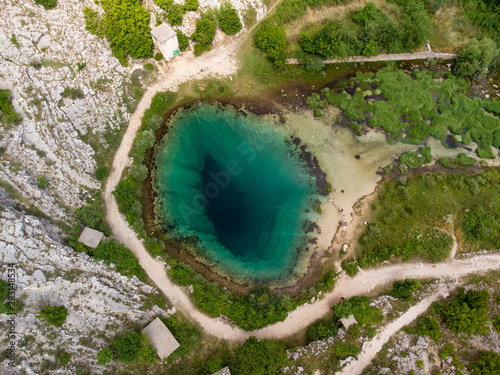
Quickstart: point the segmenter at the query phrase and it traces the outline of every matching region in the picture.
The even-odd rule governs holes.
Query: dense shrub
[[[303,60],[301,61],[301,65],[305,71],[321,71],[324,67],[324,65],[323,60],[316,56],[307,54]]]
[[[439,322],[433,317],[426,315],[419,319],[416,326],[415,330],[410,330],[410,333],[416,334],[420,336],[426,335],[434,339],[438,343],[442,335],[441,328]]]
[[[274,25],[269,22],[262,22],[257,28],[254,34],[254,42],[256,46],[267,54],[269,59],[274,63],[275,67],[282,68],[285,66],[285,61],[288,48],[288,43],[286,38],[286,34],[283,27]]]
[[[312,324],[308,326],[306,332],[306,336],[307,342],[311,342],[315,341],[320,340],[334,336],[338,333],[339,327],[340,329],[338,322],[333,320],[330,316],[327,318],[321,319]]]
[[[195,11],[197,10],[199,5],[198,0],[186,0],[185,3],[184,7],[185,11]]]
[[[189,45],[189,37],[182,32],[181,30],[177,30],[176,32],[178,37],[179,49],[181,51],[185,51]]]
[[[164,10],[164,11],[168,11],[171,7],[173,3],[173,0],[154,0],[154,3]]]
[[[476,362],[472,364],[471,369],[471,375],[487,375],[496,374],[500,373],[500,355],[492,351],[488,352],[479,352],[480,358]]]
[[[196,24],[196,28],[192,38],[196,42],[194,51],[197,56],[201,54],[202,52],[210,50],[216,30],[217,26],[217,22],[214,15],[210,13],[203,13],[201,18],[197,20]]]
[[[356,260],[351,258],[352,259],[347,259],[343,261],[342,260],[341,266],[342,268],[346,273],[348,275],[351,277],[355,276],[359,271],[358,264]]]
[[[48,323],[52,325],[60,328],[66,319],[67,315],[67,311],[66,307],[62,306],[47,306],[41,310],[37,318],[44,320]]]
[[[223,32],[229,35],[233,35],[237,33],[242,29],[242,25],[237,12],[232,6],[229,2],[221,5],[219,12],[219,25]]]
[[[235,363],[232,369],[234,369],[234,374],[257,375],[263,374],[270,375],[275,375],[282,374],[282,369],[286,364],[288,362],[284,343],[280,341],[266,340],[258,340],[251,336],[237,351],[235,357]]]
[[[12,104],[11,97],[11,91],[7,89],[0,89],[0,121],[8,125],[13,124],[18,124],[22,121],[22,117],[20,114],[16,113]]]
[[[459,53],[453,67],[453,73],[458,76],[462,77],[469,76],[476,80],[480,80],[486,77],[489,68],[495,61],[499,53],[499,50],[494,41],[488,38],[484,38],[480,40],[473,38],[468,43]]]
[[[183,357],[192,351],[193,346],[199,341],[200,337],[200,333],[197,329],[187,322],[172,316],[168,319],[160,318],[165,324],[177,341],[179,342],[180,346],[169,358],[171,360],[175,360]]]
[[[152,365],[156,360],[156,350],[151,345],[148,337],[144,334],[139,334],[134,331],[132,331],[117,337],[110,345],[97,353],[98,365],[106,365],[114,359],[124,363],[134,363],[136,362],[145,365]]]
[[[106,348],[98,352],[97,357],[98,362],[96,363],[99,365],[106,365],[113,360],[114,356],[114,352],[113,351],[110,347],[106,347]]]
[[[111,238],[101,242],[93,252],[94,259],[103,260],[108,266],[111,262],[115,264],[117,271],[129,277],[136,276],[143,281],[146,279],[146,275],[144,271],[141,267],[137,259],[134,255],[128,248],[121,244],[116,243],[114,239]]]
[[[396,298],[409,299],[418,288],[422,284],[417,280],[411,280],[407,279],[403,281],[398,281],[394,282],[392,291],[390,295]]]
[[[98,13],[87,7],[83,9],[86,23],[86,29],[98,36],[106,36],[110,42],[113,54],[118,59],[122,65],[127,65],[127,56],[129,55],[134,58],[144,58],[153,56],[153,44],[150,32],[149,21],[149,11],[141,5],[140,1],[132,0],[102,0],[101,3],[105,15],[101,18]]]
[[[167,14],[167,17],[170,24],[174,26],[178,25],[178,26],[182,25],[183,19],[183,15],[185,11],[183,6],[179,4],[173,4],[169,10]]]
[[[353,314],[359,324],[366,325],[372,325],[380,323],[382,319],[382,315],[380,310],[374,306],[370,306],[370,300],[366,297],[355,297],[341,302],[335,306],[335,315],[339,318],[346,318],[352,314]]]
[[[40,5],[42,5],[46,10],[51,9],[57,6],[57,0],[35,0],[35,4]]]
[[[139,347],[140,339],[139,335],[135,332],[131,332],[117,338],[114,342],[113,345],[116,350],[117,358],[120,362],[129,363],[135,362],[138,357],[138,351]]]
[[[487,310],[487,302],[491,296],[486,290],[480,291],[469,290],[466,294],[463,287],[459,288],[456,296],[446,307],[444,314],[448,328],[455,333],[461,333],[486,335],[489,331],[489,320]]]
[[[498,226],[495,219],[494,215],[490,213],[485,211],[482,207],[478,207],[469,211],[465,216],[462,223],[462,228],[464,232],[469,239],[478,240],[483,240],[494,239],[498,234]]]

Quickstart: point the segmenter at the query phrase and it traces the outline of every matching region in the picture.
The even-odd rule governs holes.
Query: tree
[[[118,360],[125,363],[131,363],[136,361],[138,357],[139,346],[140,344],[140,339],[139,335],[135,332],[131,332],[117,338],[113,344],[116,349],[117,357]]]
[[[264,22],[259,26],[254,35],[254,42],[256,46],[267,54],[269,58],[277,68],[283,68],[285,65],[285,61],[288,49],[288,43],[283,26],[278,26],[274,25],[269,22]]]
[[[11,91],[7,89],[0,89],[0,122],[4,122],[8,125],[11,124],[18,124],[22,121],[22,117],[20,114],[16,113],[12,104],[12,98]]]
[[[66,307],[62,306],[47,306],[41,310],[37,318],[44,320],[48,323],[52,325],[57,327],[61,327],[65,320],[67,316],[67,311]]]
[[[471,375],[491,375],[500,373],[500,355],[491,351],[492,352],[480,352],[480,359],[471,366]]]
[[[486,291],[475,291],[471,290],[464,294],[464,288],[459,288],[456,296],[449,304],[446,308],[444,314],[446,318],[446,323],[449,329],[455,333],[480,334],[484,335],[488,333],[489,329],[488,325],[489,321],[487,310],[487,302],[491,295]]]
[[[179,50],[181,51],[185,51],[189,45],[189,37],[186,35],[180,30],[176,30],[177,36],[178,36]]]
[[[235,368],[234,374],[257,375],[267,375],[282,374],[281,368],[285,366],[287,361],[285,346],[283,342],[268,340],[258,340],[254,337],[250,337],[236,352],[234,370]]]
[[[421,284],[418,280],[411,280],[407,279],[402,282],[398,281],[394,282],[393,290],[390,294],[394,297],[396,298],[409,299],[418,288]]]
[[[202,52],[210,50],[217,27],[217,23],[214,15],[210,13],[204,13],[201,18],[197,20],[195,32],[192,36],[192,39],[196,41],[195,49],[194,52],[198,57]]]
[[[229,2],[221,5],[219,12],[219,25],[223,32],[229,35],[233,35],[237,33],[242,29],[242,25],[240,19],[236,10],[232,6]]]
[[[460,51],[453,67],[453,74],[462,77],[469,76],[475,80],[481,80],[487,76],[488,68],[492,66],[499,53],[499,51],[495,43],[492,39],[486,37],[480,40],[474,38],[470,40],[466,46]]]
[[[141,5],[140,1],[136,0],[101,0],[101,4],[105,15],[101,18],[98,13],[88,8],[84,8],[84,13],[87,30],[99,36],[106,36],[110,43],[113,54],[120,62],[123,65],[127,66],[127,56],[138,58],[153,57],[153,41],[150,33],[149,20],[149,11]]]
[[[184,7],[185,11],[195,11],[197,10],[199,5],[198,0],[186,0],[185,3]]]
[[[44,6],[44,7],[46,10],[51,9],[57,6],[57,0],[35,0],[35,4]]]
[[[99,352],[97,355],[98,365],[106,365],[113,360],[114,356],[114,352],[113,351],[110,347],[106,347],[106,348],[100,351]]]
[[[424,7],[424,3],[421,1],[408,1],[406,5],[403,8],[404,32],[404,39],[403,43],[405,48],[409,50],[416,46],[423,45],[431,34],[432,24],[432,20]]]

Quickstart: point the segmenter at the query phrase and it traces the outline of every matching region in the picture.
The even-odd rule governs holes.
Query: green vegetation
[[[185,10],[183,6],[179,4],[173,4],[168,11],[167,16],[169,23],[173,26],[179,25],[178,26],[182,25],[183,20],[183,16],[185,12]]]
[[[430,337],[438,343],[442,335],[440,324],[434,317],[429,316],[425,316],[421,317],[418,321],[415,329],[408,329],[407,331],[408,333],[423,336],[425,335]]]
[[[438,160],[440,164],[447,168],[454,169],[458,168],[460,166],[469,166],[475,163],[477,160],[471,157],[470,157],[463,153],[461,153],[455,158],[448,158],[450,159],[441,158]]]
[[[17,47],[21,46],[20,45],[19,42],[18,42],[15,34],[11,34],[11,39],[10,39],[12,44],[13,44]]]
[[[485,211],[482,207],[478,207],[471,210],[465,214],[462,224],[462,229],[469,240],[476,241],[489,241],[494,242],[499,240],[499,231],[500,227],[498,221],[499,217],[498,213]]]
[[[194,346],[200,339],[200,333],[197,329],[187,322],[173,316],[167,319],[160,317],[163,322],[171,332],[178,342],[179,342],[180,346],[170,357],[169,355],[169,360],[174,361],[178,359],[182,358],[191,352]]]
[[[390,295],[396,298],[406,299],[406,300],[410,299],[420,286],[420,281],[416,280],[411,280],[407,279],[401,282],[399,281],[394,282],[393,289]]]
[[[233,35],[237,33],[242,29],[242,25],[237,12],[232,6],[230,2],[228,2],[221,5],[219,11],[219,25],[223,32],[229,35]]]
[[[46,10],[51,9],[57,6],[57,0],[35,0],[35,4],[40,5],[42,5]]]
[[[92,251],[90,255],[93,255],[94,258],[98,260],[103,260],[105,264],[109,265],[111,263],[115,264],[117,271],[128,277],[136,276],[142,281],[146,280],[146,275],[144,271],[141,267],[137,259],[131,251],[122,244],[117,244],[114,239],[110,238],[100,243],[95,250]]]
[[[233,374],[258,375],[275,375],[282,374],[282,368],[287,364],[287,358],[285,345],[281,341],[265,340],[258,340],[251,336],[237,351],[235,357],[235,365],[231,370]]]
[[[198,309],[213,317],[222,315],[226,316],[235,324],[244,329],[249,330],[257,329],[285,319],[288,312],[293,310],[298,306],[304,303],[321,291],[331,290],[334,284],[334,275],[329,273],[324,276],[320,282],[313,287],[303,291],[297,296],[278,296],[265,287],[256,287],[251,290],[249,295],[243,296],[233,293],[221,287],[216,282],[208,282],[202,275],[198,274],[189,267],[172,259],[170,263],[171,267],[169,274],[173,281],[182,286],[193,285],[192,299]]]
[[[181,30],[177,30],[176,32],[178,37],[179,49],[181,51],[185,51],[189,45],[189,37],[182,32]]]
[[[48,323],[56,327],[61,327],[66,319],[67,315],[67,311],[66,307],[62,306],[47,306],[41,310],[37,318],[44,320]]]
[[[106,365],[114,359],[120,362],[127,363],[139,363],[149,365],[156,361],[156,350],[152,347],[148,338],[145,334],[140,334],[134,331],[118,336],[111,345],[100,351],[97,355],[98,365]]]
[[[495,248],[499,241],[500,216],[498,215],[500,201],[490,199],[500,195],[498,183],[499,173],[498,168],[492,168],[481,174],[474,176],[431,174],[411,178],[403,177],[398,181],[386,182],[378,196],[370,223],[360,238],[360,247],[361,253],[358,260],[360,266],[364,267],[399,258],[406,260],[418,256],[430,261],[439,261],[445,259],[451,249],[452,239],[444,230],[436,229],[445,225],[448,217],[454,218],[456,228],[465,225],[466,237],[464,245],[467,250],[482,248]],[[485,212],[475,211],[479,206]]]
[[[22,310],[23,306],[22,302],[17,298],[13,300],[8,298],[9,296],[9,292],[12,292],[9,287],[9,283],[3,280],[0,280],[0,313],[5,314],[16,314]]]
[[[319,340],[334,336],[337,334],[340,327],[338,322],[338,318],[334,315],[332,315],[321,319],[308,326],[306,332],[306,339],[308,343]]]
[[[432,74],[426,70],[413,70],[412,74],[408,74],[390,64],[376,73],[356,73],[356,77],[347,84],[352,88],[356,87],[353,96],[344,91],[337,93],[327,88],[305,100],[307,104],[312,99],[317,103],[329,102],[343,110],[347,118],[363,122],[373,127],[380,127],[389,133],[393,139],[408,142],[420,144],[429,136],[442,140],[450,133],[455,135],[455,141],[467,145],[473,141],[478,144],[477,153],[480,158],[496,158],[492,147],[500,146],[500,120],[497,116],[499,112],[495,99],[468,98],[466,91],[470,86],[467,81],[449,74],[441,81],[435,80]],[[401,162],[412,168],[430,159],[429,150],[421,149],[422,157],[411,153],[403,155]],[[378,93],[383,95],[385,100],[373,101],[370,97]],[[473,162],[464,155],[456,162],[466,164]]]
[[[70,98],[73,100],[79,99],[83,99],[84,97],[84,95],[81,89],[66,87],[62,93],[61,94],[62,97],[65,98]]]
[[[41,176],[37,178],[37,186],[42,189],[45,189],[48,185],[48,183],[45,177],[43,176]]]
[[[155,52],[154,58],[156,61],[160,61],[164,59],[163,54],[161,52],[157,52],[156,54]]]
[[[472,364],[471,369],[471,374],[476,375],[488,375],[495,374],[499,373],[500,369],[500,355],[494,352],[490,351],[491,352],[480,352],[479,355],[480,356],[479,360]]]
[[[351,258],[343,261],[342,260],[341,266],[342,268],[346,273],[348,275],[351,277],[355,276],[359,271],[359,269],[358,264],[356,260],[352,258]]]
[[[466,294],[463,288],[459,288],[456,296],[446,307],[444,314],[446,320],[446,324],[451,331],[457,333],[461,333],[486,335],[489,331],[489,320],[487,310],[487,303],[491,296],[486,290],[481,291],[469,290]]]
[[[348,318],[351,314],[355,317],[358,324],[370,326],[378,324],[382,321],[382,315],[380,310],[374,306],[370,306],[370,300],[366,297],[354,297],[350,299],[341,302],[335,306],[335,315],[339,318]]]
[[[265,52],[276,68],[284,68],[286,56],[288,48],[288,44],[283,26],[276,26],[269,22],[262,22],[256,29],[254,33],[254,40],[255,46]]]
[[[186,0],[185,2],[184,9],[187,11],[195,11],[197,10],[199,5],[198,0]]]
[[[8,126],[12,124],[16,125],[22,122],[22,117],[20,114],[16,113],[12,104],[12,100],[11,91],[7,89],[0,89],[0,122]]]
[[[84,13],[86,24],[86,29],[90,32],[100,37],[105,36],[110,42],[113,55],[119,60],[122,65],[127,65],[127,56],[134,58],[145,58],[153,56],[152,50],[153,44],[150,33],[149,22],[149,11],[141,5],[140,0],[99,0],[104,12],[102,19],[99,13],[88,7],[84,8]]]
[[[217,22],[216,18],[214,14],[209,12],[202,13],[202,18],[197,20],[196,24],[196,28],[192,38],[196,43],[194,46],[194,54],[198,56],[205,51],[210,50],[216,30],[217,26]]]
[[[495,63],[500,51],[493,40],[486,38],[478,41],[476,38],[470,40],[468,44],[461,50],[457,58],[453,67],[453,73],[458,76],[462,77],[469,76],[476,80],[481,80],[485,78],[488,72],[488,69]]]

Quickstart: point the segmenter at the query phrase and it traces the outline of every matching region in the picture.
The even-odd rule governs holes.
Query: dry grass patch
[[[436,12],[433,23],[433,28],[430,41],[431,45],[435,51],[441,52],[456,53],[472,38],[479,35],[477,29],[466,19],[462,8],[457,6],[445,6]]]

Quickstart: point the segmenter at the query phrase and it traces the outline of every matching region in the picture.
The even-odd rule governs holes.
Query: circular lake
[[[153,187],[157,194],[156,209],[156,219],[160,225],[167,229],[169,234],[181,240],[194,239],[199,255],[216,270],[240,279],[253,280],[287,280],[295,274],[300,263],[302,251],[307,245],[307,215],[310,221],[317,214],[307,213],[319,197],[313,176],[301,160],[295,147],[288,142],[289,136],[284,130],[249,113],[237,112],[234,108],[204,103],[200,103],[191,107],[178,110],[171,119],[168,130],[157,150],[154,161]]]

